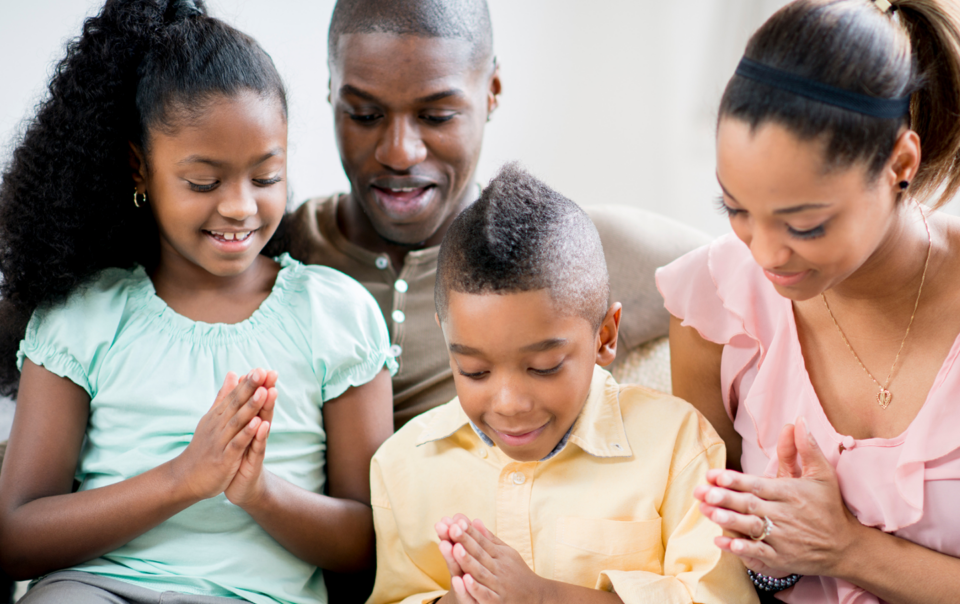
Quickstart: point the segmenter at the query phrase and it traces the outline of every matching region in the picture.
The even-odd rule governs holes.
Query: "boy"
[[[509,164],[452,224],[441,245],[435,294],[438,318],[448,349],[459,398],[413,419],[382,446],[371,463],[372,499],[377,536],[377,579],[369,603],[606,602],[756,602],[756,595],[739,561],[723,553],[712,542],[722,531],[700,515],[693,491],[709,468],[724,467],[724,444],[702,416],[685,402],[635,386],[620,386],[600,367],[614,360],[621,304],[609,304],[606,264],[597,232],[584,211],[514,165]]]

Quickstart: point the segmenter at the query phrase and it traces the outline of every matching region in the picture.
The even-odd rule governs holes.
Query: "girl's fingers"
[[[239,382],[239,377],[232,371],[227,373],[224,379],[224,382],[217,394],[210,409],[218,407],[229,393],[235,388]]]
[[[475,579],[473,575],[469,574],[465,574],[463,580],[467,592],[480,604],[485,604],[495,602],[498,600],[496,593]]]
[[[267,389],[267,396],[265,401],[258,414],[264,422],[272,422],[276,402],[278,394],[278,392],[276,388],[271,387]]]
[[[228,443],[226,449],[232,455],[236,455],[242,459],[247,450],[247,448],[255,438],[262,420],[258,417],[253,417],[242,430],[239,431]]]

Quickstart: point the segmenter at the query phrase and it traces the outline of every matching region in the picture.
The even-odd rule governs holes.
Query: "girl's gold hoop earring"
[[[142,202],[140,199],[140,195],[135,187],[133,199],[135,207],[138,208],[142,207],[142,205],[146,205],[147,201],[147,196],[145,192],[142,196]]]

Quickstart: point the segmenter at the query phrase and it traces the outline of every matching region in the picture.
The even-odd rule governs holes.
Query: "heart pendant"
[[[892,399],[892,393],[888,390],[881,387],[878,393],[877,398],[878,403],[882,409],[886,409],[889,405]]]

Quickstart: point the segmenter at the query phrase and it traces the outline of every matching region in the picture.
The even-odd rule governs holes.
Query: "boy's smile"
[[[583,316],[558,312],[547,289],[512,293],[467,294],[449,290],[447,308],[442,326],[449,352],[458,396],[465,413],[476,426],[510,457],[519,461],[536,461],[548,456],[575,422],[589,393],[594,365],[613,362],[620,306],[616,303],[607,314],[598,333]]]

